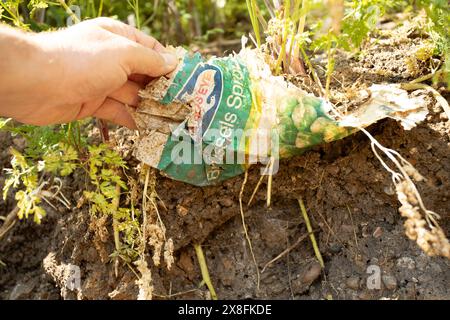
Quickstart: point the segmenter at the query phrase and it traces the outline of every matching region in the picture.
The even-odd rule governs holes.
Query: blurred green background
[[[241,36],[251,34],[258,40],[257,34],[264,40],[269,18],[276,16],[287,23],[269,32],[270,36],[281,37],[285,45],[289,39],[282,34],[282,29],[288,30],[290,26],[299,24],[299,33],[291,35],[311,56],[325,51],[332,61],[334,47],[356,52],[362,52],[364,42],[372,31],[376,31],[379,19],[409,21],[425,13],[428,20],[419,32],[427,33],[433,44],[433,54],[442,57],[442,70],[450,87],[450,8],[448,0],[0,0],[0,20],[24,29],[36,31],[43,31],[67,26],[76,21],[103,16],[115,18],[134,26],[153,36],[165,45],[188,45],[194,50],[201,48],[202,53],[207,54],[223,55],[234,49],[239,49]],[[253,30],[250,16],[254,17],[253,22],[261,31]],[[284,9],[290,7],[287,20]],[[400,12],[402,17],[388,17]],[[256,8],[248,11],[248,5]],[[301,18],[304,27],[300,28]]]
[[[0,12],[2,20],[23,28],[27,28],[37,32],[67,26],[68,18],[70,24],[70,11],[79,16],[83,20],[100,16],[112,17],[133,25],[154,36],[163,43],[177,44],[186,44],[212,42],[224,39],[238,39],[244,34],[251,30],[251,25],[248,16],[246,2],[242,0],[97,0],[51,1],[32,0],[0,0],[3,4],[0,8]]]

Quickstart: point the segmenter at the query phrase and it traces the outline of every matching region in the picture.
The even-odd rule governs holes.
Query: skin
[[[178,62],[175,56],[169,52],[155,39],[130,26],[109,18],[99,18],[80,23],[72,27],[60,31],[36,34],[23,32],[0,25],[0,116],[11,118],[23,123],[37,125],[45,125],[70,122],[92,116],[135,129],[135,124],[126,107],[138,107],[139,100],[138,93],[151,78],[158,77],[169,73],[175,69]]]

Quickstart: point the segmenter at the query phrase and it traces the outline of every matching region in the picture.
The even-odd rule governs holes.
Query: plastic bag
[[[204,61],[200,54],[191,54],[178,47],[175,51],[180,58],[179,67],[168,77],[163,77],[151,83],[141,92],[142,102],[133,115],[141,134],[134,153],[137,158],[147,164],[160,170],[170,178],[199,186],[211,185],[241,174],[253,163],[272,163],[272,174],[276,171],[279,159],[301,154],[313,146],[341,139],[385,117],[390,117],[401,121],[406,130],[413,127],[415,123],[424,119],[427,113],[426,105],[421,97],[409,98],[407,92],[394,85],[374,85],[368,89],[369,99],[353,113],[345,116],[339,115],[330,103],[325,100],[306,93],[279,76],[273,76],[263,54],[257,50],[243,48],[240,53],[223,58],[214,58]]]

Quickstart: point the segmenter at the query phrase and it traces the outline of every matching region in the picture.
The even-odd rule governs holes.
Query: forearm
[[[0,25],[0,116],[7,117],[17,116],[18,111],[20,117],[22,113],[26,112],[26,108],[45,101],[49,94],[49,89],[54,83],[50,76],[52,70],[56,68],[55,61],[51,56],[46,56],[37,39],[36,34],[23,32],[15,29]]]
[[[27,33],[0,25],[0,117],[10,117],[27,124],[44,125],[68,122],[92,116],[104,119],[132,128],[136,125],[127,110],[127,106],[137,107],[139,102],[138,93],[146,83],[147,77],[156,77],[164,75],[174,70],[178,62],[177,58],[153,38],[123,23],[107,18],[100,18],[82,22],[69,28],[55,32],[41,33]]]

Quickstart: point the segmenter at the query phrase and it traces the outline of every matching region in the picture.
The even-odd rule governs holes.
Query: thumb
[[[137,74],[146,75],[152,77],[157,77],[168,74],[174,70],[178,64],[178,60],[176,56],[169,52],[158,52],[133,41],[124,38],[122,41],[125,43],[122,51],[122,65],[127,72],[128,76],[132,74]]]
[[[132,117],[128,111],[126,106],[122,103],[111,98],[107,98],[101,106],[94,112],[93,116],[101,119],[110,121],[116,124],[127,127],[134,130],[137,129],[136,125]]]

